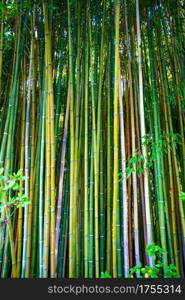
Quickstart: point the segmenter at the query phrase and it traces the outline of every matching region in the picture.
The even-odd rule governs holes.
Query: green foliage
[[[128,160],[126,171],[125,169],[126,178],[129,178],[132,173],[135,172],[137,173],[137,176],[141,176],[144,173],[144,164],[146,164],[145,166],[148,170],[149,169],[153,166],[154,161],[155,161],[158,153],[161,156],[165,154],[167,154],[168,150],[172,150],[172,144],[176,148],[179,143],[180,145],[181,136],[180,134],[174,133],[172,132],[168,134],[164,132],[162,134],[161,133],[157,142],[154,141],[152,136],[151,135],[147,135],[142,137],[142,145],[146,146],[147,151],[147,155],[146,159],[142,154],[141,155],[138,149],[135,151],[135,155]],[[120,182],[121,180],[124,175],[121,171],[118,175],[121,176]]]
[[[141,263],[141,262],[136,266],[132,267],[130,270],[129,278],[133,278],[136,276],[139,278],[162,278],[163,276],[163,271],[162,266],[163,268],[162,262],[162,258],[163,254],[167,253],[166,250],[157,245],[153,243],[152,243],[146,246],[146,252],[149,256],[153,258],[154,262],[154,267],[148,266],[147,264],[144,268]],[[166,277],[169,278],[177,278],[178,276],[177,277],[176,267],[173,265],[169,265],[166,270]]]
[[[181,201],[185,201],[185,192],[180,192],[179,197],[180,202]]]
[[[13,207],[15,208],[22,207],[29,203],[28,198],[23,192],[23,188],[21,186],[21,182],[25,180],[25,178],[22,174],[22,170],[20,170],[16,173],[14,173],[11,175],[6,175],[8,176],[3,175],[3,169],[0,169],[0,209],[1,213],[6,207]]]
[[[167,253],[167,251],[159,246],[153,243],[152,243],[146,246],[146,252],[149,256],[153,257],[154,260],[158,262],[157,263],[161,261],[162,257],[163,254]]]
[[[146,253],[151,257],[154,259],[154,266],[152,267],[147,265],[143,267],[141,262],[137,263],[139,264],[131,268],[130,269],[130,273],[128,277],[129,278],[133,278],[137,276],[137,278],[161,278],[163,277],[163,273],[162,266],[163,268],[162,262],[162,258],[163,254],[167,253],[167,251],[159,246],[153,243],[146,245]],[[166,272],[166,277],[169,278],[176,278],[180,276],[177,276],[176,267],[172,264],[167,267]],[[108,271],[106,271],[101,273],[101,278],[112,278]]]
[[[101,278],[112,278],[109,273],[110,272],[106,271],[101,273]]]
[[[156,158],[157,153],[158,154],[162,156],[162,155],[167,153],[169,149],[172,150],[172,146],[173,144],[176,148],[179,143],[180,143],[181,135],[177,133],[169,132],[171,133],[168,133],[164,132],[160,134],[158,139],[156,143],[156,141],[154,141],[153,136],[149,135],[142,137],[143,140],[142,145],[145,145],[147,149],[148,158],[147,159],[148,167],[150,167],[152,163]]]
[[[139,172],[144,173],[144,169],[142,168],[142,164],[144,161],[144,156],[139,154],[136,154],[133,158],[132,156],[128,163],[128,167],[126,168],[127,178],[131,175],[131,173],[135,171],[139,174],[141,173]]]
[[[167,268],[166,275],[167,278],[179,278],[179,276],[177,276],[176,267],[175,266],[171,264],[171,266],[170,264]]]
[[[136,152],[135,156],[131,157],[129,161],[128,162],[127,167],[125,171],[126,176],[127,180],[133,172],[137,172],[137,175],[140,176],[140,174],[144,173],[143,162],[144,164],[144,156],[140,154],[136,151]],[[125,175],[121,172],[120,171],[119,176],[121,176],[120,182],[123,179],[121,178]]]
[[[12,0],[11,3],[7,4],[9,5],[1,3],[0,6],[0,17],[2,17],[2,16],[7,18],[11,17],[15,17],[17,14],[17,4],[15,4]]]
[[[18,15],[26,13],[33,7],[33,4],[28,0],[20,1],[20,3],[18,0],[16,4],[15,1],[12,0],[7,3],[0,3],[0,18],[5,17],[6,19],[9,18],[13,18],[17,16]],[[39,2],[38,0],[37,2]]]

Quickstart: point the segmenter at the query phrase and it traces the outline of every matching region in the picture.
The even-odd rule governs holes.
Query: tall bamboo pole
[[[136,0],[136,12],[137,32],[137,45],[138,55],[139,87],[139,103],[140,123],[141,137],[145,137],[146,135],[146,131],[144,111],[144,104],[143,83],[142,66],[141,45],[141,37],[140,22],[139,1],[140,0]],[[153,240],[152,233],[151,212],[149,194],[149,186],[148,171],[146,167],[146,147],[143,142],[142,145],[142,153],[145,161],[144,168],[144,186],[145,204],[146,224],[146,242],[147,244],[151,244]],[[152,267],[153,263],[152,260],[153,259],[149,258],[149,263]]]

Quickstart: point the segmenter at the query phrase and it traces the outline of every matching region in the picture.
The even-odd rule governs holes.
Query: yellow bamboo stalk
[[[22,229],[23,221],[23,208],[21,207],[19,207],[18,212],[18,216],[17,235],[17,277],[19,278],[21,275],[21,262],[22,246],[23,228]],[[23,169],[24,167],[24,156],[25,142],[24,144],[25,138],[24,134],[25,132],[25,98],[26,100],[25,93],[26,88],[25,85],[26,81],[24,71],[23,71],[22,77],[23,75],[23,106],[22,110],[21,127],[21,144],[20,163],[20,169]],[[20,184],[22,188],[23,186],[23,182],[21,182]],[[24,70],[24,66],[23,65],[23,70]]]
[[[54,106],[53,83],[52,61],[51,48],[51,33],[49,27],[48,13],[47,6],[47,2],[44,0],[43,7],[45,22],[45,62],[46,72],[45,76],[46,80],[46,133],[46,191],[46,220],[48,221],[46,234],[46,238],[45,259],[46,267],[44,271],[44,277],[48,275],[48,271],[49,237],[49,230],[50,232],[50,275],[52,278],[56,276],[55,259],[55,203],[55,164],[54,129]]]
[[[119,32],[120,10],[120,3],[119,1],[115,1],[115,73],[114,94],[114,160],[113,181],[113,208],[112,229],[112,241],[113,263],[113,277],[116,278],[117,276],[117,254],[116,250],[117,232],[116,228],[117,220],[117,203],[118,199],[119,183],[118,177],[119,167]]]

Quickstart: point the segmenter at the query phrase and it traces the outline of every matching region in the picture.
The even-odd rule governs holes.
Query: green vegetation
[[[25,179],[25,178],[22,174],[22,170],[20,170],[16,173],[13,173],[13,175],[4,176],[3,173],[3,169],[1,169],[0,172],[0,204],[1,216],[3,215],[3,211],[7,208],[13,207],[15,208],[22,207],[29,203],[28,199],[24,193],[23,192],[23,188],[21,184]],[[4,222],[3,218],[0,222]]]
[[[142,278],[162,278],[164,277],[163,272],[162,266],[163,266],[162,258],[164,253],[166,253],[166,250],[157,245],[156,245],[152,243],[146,246],[146,252],[154,261],[154,266],[152,267],[147,265],[143,267],[141,262],[136,266],[131,268],[130,271],[129,278],[135,278],[133,277]],[[166,278],[175,278],[179,277],[177,274],[175,265],[170,264],[172,265],[167,266],[166,273]]]
[[[146,252],[154,261],[154,266],[152,267],[147,265],[143,267],[141,262],[139,262],[137,266],[130,268],[130,272],[128,276],[128,278],[162,278],[164,277],[163,272],[162,265],[163,267],[162,258],[163,254],[167,251],[166,250],[161,248],[161,247],[153,243],[146,246]],[[178,278],[179,276],[177,275],[176,268],[174,265],[169,265],[167,268],[166,274],[166,278]],[[101,272],[101,278],[112,278],[107,270],[105,273]]]
[[[105,274],[103,271],[101,274],[101,278],[111,278],[111,277],[108,271],[105,271]]]

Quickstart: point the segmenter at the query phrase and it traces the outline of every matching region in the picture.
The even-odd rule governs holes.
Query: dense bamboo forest
[[[0,278],[90,278],[111,277],[115,278],[136,277],[169,277],[184,277],[185,273],[185,7],[184,0],[33,0],[0,0]]]

